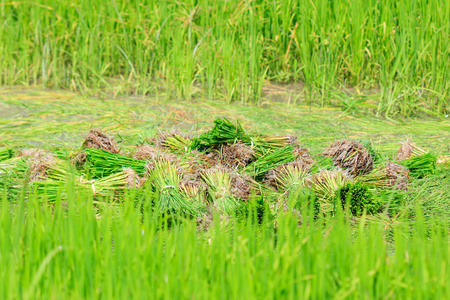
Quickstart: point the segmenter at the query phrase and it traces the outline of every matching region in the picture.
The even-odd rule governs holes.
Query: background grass
[[[142,95],[161,93],[172,99],[190,99],[194,97],[222,98],[228,101],[259,102],[264,98],[264,87],[270,83],[290,83],[299,88],[292,90],[297,100],[324,105],[332,104],[352,107],[369,99],[375,100],[377,114],[394,115],[409,115],[418,111],[438,116],[449,112],[449,96],[450,2],[434,0],[377,1],[373,0],[305,1],[282,0],[234,1],[212,1],[208,0],[172,1],[103,0],[97,1],[40,0],[24,2],[0,0],[0,85],[41,85],[87,92]]]

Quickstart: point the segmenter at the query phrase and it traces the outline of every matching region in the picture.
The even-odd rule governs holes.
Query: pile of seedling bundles
[[[73,194],[89,193],[97,203],[112,202],[119,206],[126,198],[125,193],[133,193],[148,202],[147,208],[160,215],[190,217],[200,220],[209,218],[214,212],[223,216],[245,216],[249,207],[263,208],[266,213],[275,216],[280,213],[298,213],[307,206],[318,215],[331,215],[341,208],[357,217],[365,213],[392,216],[400,213],[405,200],[405,193],[412,177],[423,177],[434,172],[436,168],[436,156],[419,148],[410,140],[403,142],[395,158],[384,157],[368,142],[345,140],[336,140],[320,154],[313,156],[304,148],[295,136],[284,136],[270,137],[258,135],[249,135],[240,125],[224,118],[215,120],[212,129],[197,136],[177,131],[160,132],[154,137],[148,138],[132,149],[123,150],[112,137],[97,129],[92,129],[79,149],[68,155],[47,152],[41,149],[1,149],[0,156],[1,193],[9,199],[18,199],[20,194],[26,198],[32,197],[50,202],[67,197],[67,185],[71,184]]]

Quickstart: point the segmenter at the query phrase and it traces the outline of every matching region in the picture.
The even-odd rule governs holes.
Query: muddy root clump
[[[250,198],[251,192],[251,187],[252,177],[248,175],[244,174],[231,173],[231,188],[230,190],[231,194],[238,198],[242,199],[247,200]]]
[[[395,187],[400,190],[407,190],[407,186],[409,182],[409,171],[406,167],[390,162],[388,162],[386,166],[386,175],[388,179],[388,185],[392,187]]]
[[[29,178],[30,182],[46,180],[47,178],[47,171],[55,165],[56,160],[54,156],[40,149],[22,149],[18,155],[25,158],[29,166]]]
[[[229,168],[236,169],[239,167],[244,167],[248,165],[251,161],[254,155],[255,151],[250,147],[244,144],[240,143],[235,143],[237,144],[227,145],[222,147],[220,153],[220,160],[223,165]]]
[[[339,140],[334,142],[333,142],[323,154],[333,159],[334,165],[340,167],[349,171],[353,175],[363,175],[368,173],[372,170],[373,166],[373,161],[372,157],[368,151],[364,148],[362,144],[356,141],[346,140]]]
[[[126,180],[127,186],[127,187],[132,188],[142,188],[144,185],[146,181],[146,178],[138,176],[136,172],[133,169],[129,168],[124,168],[123,171],[127,176]]]
[[[91,129],[88,135],[86,135],[85,140],[83,144],[83,148],[96,148],[101,149],[108,152],[114,153],[118,153],[119,151],[117,143],[114,138],[109,136],[105,133],[103,132],[99,129]]]

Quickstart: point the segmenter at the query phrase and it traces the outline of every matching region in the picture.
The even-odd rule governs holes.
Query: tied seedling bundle
[[[13,152],[12,148],[4,148],[0,149],[0,162],[7,160],[8,160],[13,157]]]
[[[93,178],[99,178],[113,174],[121,171],[125,168],[130,168],[139,174],[145,173],[147,164],[145,160],[141,160],[132,158],[121,154],[108,152],[104,150],[96,148],[90,148],[86,150],[86,158],[87,164],[89,171]]]
[[[412,157],[398,162],[405,167],[410,171],[411,176],[419,178],[422,178],[426,176],[435,172],[437,167],[436,168],[437,156],[431,153],[427,153],[422,155]]]
[[[196,198],[189,198],[184,195],[179,188],[180,182],[180,177],[176,168],[168,162],[158,162],[155,166],[150,175],[149,181],[150,180],[158,196],[155,205],[155,211],[161,214],[177,214],[193,216],[195,217],[200,215],[204,210],[204,203],[196,201]]]
[[[246,134],[239,123],[234,124],[226,118],[221,119],[219,118],[214,121],[215,125],[211,130],[202,134],[198,137],[193,139],[191,143],[190,147],[193,151],[195,149],[202,150],[226,143],[234,144],[240,141],[246,143],[250,143],[251,141],[250,137]]]

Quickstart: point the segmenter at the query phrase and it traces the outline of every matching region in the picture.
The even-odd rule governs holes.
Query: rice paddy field
[[[432,0],[380,1],[207,1],[48,1],[0,2],[0,299],[450,299],[450,158],[449,83],[447,71],[449,65],[450,3]]]

